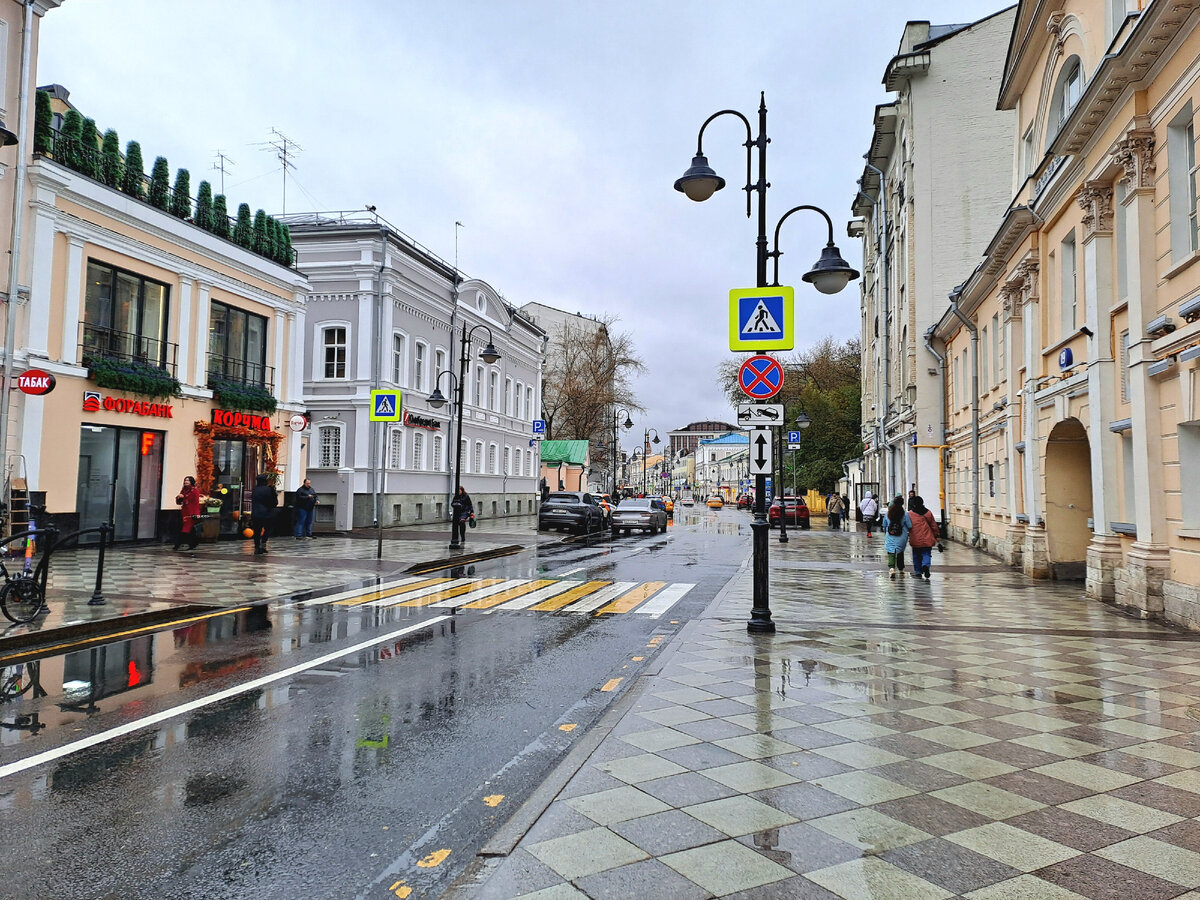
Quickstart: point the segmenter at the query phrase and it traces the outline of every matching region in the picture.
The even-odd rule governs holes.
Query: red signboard
[[[783,369],[777,361],[771,357],[763,355],[749,357],[741,366],[739,372],[739,385],[745,394],[756,400],[765,400],[776,395],[782,387],[784,379]]]
[[[18,388],[24,393],[32,395],[46,395],[54,389],[56,382],[54,375],[38,369],[30,369],[17,376]]]
[[[173,405],[121,398],[107,397],[96,391],[84,391],[83,410],[87,412],[98,412],[102,410],[110,412],[125,413],[146,417],[173,418]]]
[[[270,417],[251,413],[214,409],[212,413],[212,423],[219,426],[232,427],[240,427],[263,431],[272,431],[272,425]]]

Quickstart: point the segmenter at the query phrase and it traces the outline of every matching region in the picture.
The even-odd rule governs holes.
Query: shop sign
[[[439,420],[423,416],[415,415],[406,410],[403,415],[403,423],[408,426],[422,428],[432,430],[441,430],[441,423]]]
[[[219,426],[248,428],[253,430],[272,431],[272,425],[270,417],[251,413],[217,409],[212,409],[212,423]]]
[[[100,392],[92,391],[84,391],[83,410],[87,412],[98,412],[102,410],[110,412],[125,413],[146,417],[173,418],[173,405],[103,396]]]
[[[50,393],[56,385],[56,380],[54,375],[38,369],[30,369],[18,376],[17,380],[18,388],[24,393],[31,395],[42,395]]]
[[[292,415],[289,419],[289,428],[294,432],[302,432],[308,425],[308,419],[305,415],[297,413]]]

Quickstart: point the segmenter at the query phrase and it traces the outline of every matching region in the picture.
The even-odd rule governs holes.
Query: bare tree
[[[621,405],[632,411],[640,409],[632,390],[631,379],[646,368],[642,359],[638,357],[631,333],[614,331],[616,316],[606,316],[596,320],[568,321],[551,333],[543,370],[542,389],[543,416],[548,438],[586,440],[590,442],[592,463],[607,465],[609,461],[613,411]]]

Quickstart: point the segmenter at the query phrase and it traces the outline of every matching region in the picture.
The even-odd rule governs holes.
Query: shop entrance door
[[[225,534],[235,533],[249,526],[250,497],[255,484],[255,479],[259,470],[258,451],[245,441],[236,439],[214,439],[213,444],[213,463],[215,490],[223,499],[220,517],[220,533]],[[219,494],[222,487],[227,488],[227,493]]]
[[[81,428],[76,508],[81,529],[93,528],[110,521],[114,525],[113,540],[142,540],[158,538],[158,513],[161,507],[163,453],[165,436],[163,432],[84,424]],[[98,536],[89,534],[82,542],[95,542]]]

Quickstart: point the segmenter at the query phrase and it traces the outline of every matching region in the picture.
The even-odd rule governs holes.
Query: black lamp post
[[[702,148],[704,130],[710,122],[723,115],[733,115],[742,121],[746,129],[746,186],[747,217],[751,216],[751,193],[758,193],[758,231],[756,241],[756,287],[767,287],[767,259],[774,257],[776,281],[778,277],[778,244],[779,226],[794,212],[805,208],[820,213],[829,225],[828,242],[818,261],[802,278],[824,294],[837,293],[859,274],[844,261],[833,241],[832,220],[820,209],[810,206],[799,206],[788,211],[779,221],[775,230],[776,251],[768,251],[766,201],[768,184],[766,160],[767,146],[765,92],[760,97],[758,136],[753,138],[750,120],[737,110],[722,110],[707,118],[699,130],[696,154],[691,165],[674,184],[675,189],[697,202],[705,200],[725,186],[725,182],[709,165]],[[769,603],[769,526],[766,515],[765,496],[765,475],[756,475],[756,497],[753,523],[753,605],[747,627],[749,632],[770,633],[775,631]],[[758,150],[758,181],[751,182],[754,147]]]
[[[475,330],[482,328],[488,333],[488,344],[480,351],[479,356],[485,363],[493,364],[502,356],[494,346],[492,334],[487,325],[478,324],[469,328],[464,322],[461,341],[460,370],[457,379],[450,372],[455,390],[456,421],[455,446],[455,465],[451,473],[452,499],[456,494],[461,479],[462,463],[464,387],[468,363],[471,336]],[[438,385],[442,375],[447,374],[448,370],[438,374],[433,392],[426,401],[434,410],[439,409],[447,402]],[[452,537],[448,549],[460,549],[462,545],[458,538],[457,529],[452,527]]]
[[[642,450],[643,484],[643,495],[648,494],[647,485],[647,470],[646,465],[648,453],[647,452],[647,444],[652,443],[656,445],[662,443],[655,428],[649,428],[644,431],[644,438]],[[650,432],[654,432],[654,436],[651,442],[650,436]]]
[[[634,424],[627,409],[623,408],[614,409],[613,442],[613,457],[612,468],[613,476],[612,497],[615,502],[619,500],[618,494],[619,486],[619,435],[618,428],[623,427],[627,430],[631,429]],[[622,424],[619,421],[622,414],[626,417]]]
[[[795,424],[798,430],[802,433],[811,425],[811,419],[802,411],[795,420]],[[791,451],[792,455],[793,495],[797,493],[796,470],[797,467],[794,453],[800,448],[798,444],[797,448]]]

